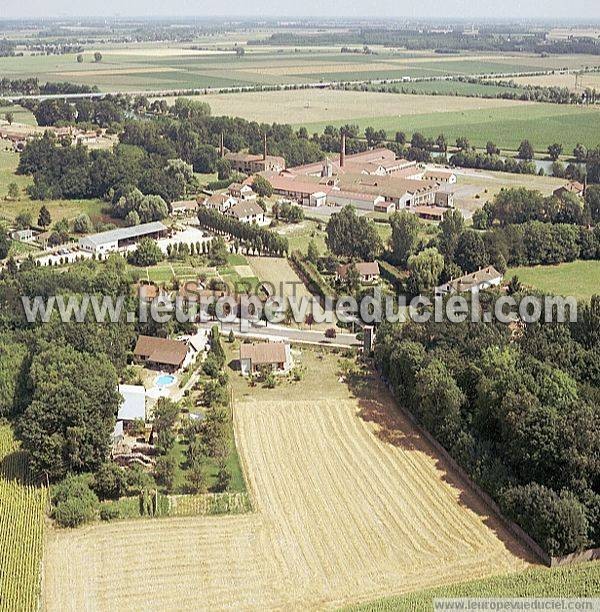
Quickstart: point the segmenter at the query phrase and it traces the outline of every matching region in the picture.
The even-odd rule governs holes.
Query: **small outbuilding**
[[[123,384],[119,386],[119,392],[123,399],[117,415],[117,421],[122,421],[127,428],[127,425],[140,420],[145,422],[146,418],[146,392],[144,387],[140,385],[133,385]]]

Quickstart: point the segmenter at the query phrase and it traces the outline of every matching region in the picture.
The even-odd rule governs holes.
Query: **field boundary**
[[[550,567],[552,563],[552,558],[542,549],[540,545],[519,526],[504,515],[495,501],[475,483],[465,470],[456,461],[439,441],[426,429],[421,425],[413,413],[395,401],[397,407],[408,419],[418,432],[421,435],[427,440],[459,476],[464,482],[497,516],[500,521],[508,530],[513,535],[519,540],[545,564]],[[389,384],[385,384],[389,389]]]
[[[421,435],[431,443],[440,454],[451,466],[480,499],[492,509],[506,528],[529,549],[548,567],[559,567],[582,562],[594,561],[600,559],[600,548],[588,549],[563,556],[555,557],[550,555],[525,531],[517,524],[505,516],[493,498],[474,482],[467,472],[456,461],[439,441],[426,429],[420,424],[414,414],[395,401],[397,407],[409,420]]]

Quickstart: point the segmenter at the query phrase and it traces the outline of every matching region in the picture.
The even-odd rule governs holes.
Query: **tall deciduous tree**
[[[24,449],[28,452],[32,466],[38,474],[46,473],[51,480],[62,478],[69,472],[78,473],[95,470],[108,459],[110,435],[113,430],[120,400],[117,388],[118,380],[115,368],[104,354],[94,355],[79,352],[68,346],[55,346],[40,353],[34,357],[30,371],[30,379],[33,390],[31,403],[26,409],[20,421],[19,432]]]
[[[406,265],[408,259],[417,249],[419,241],[419,235],[420,223],[415,215],[402,211],[393,215],[390,219],[392,229],[391,242],[390,246],[395,260],[398,264]]]
[[[472,230],[467,230],[461,234],[458,240],[454,258],[455,263],[466,273],[473,272],[488,265],[488,256],[483,239],[478,233]]]
[[[412,294],[417,294],[432,289],[437,283],[444,268],[444,257],[434,248],[429,248],[417,254],[411,256],[408,260],[408,269],[410,273],[409,280],[409,288]]]
[[[326,230],[327,234],[326,242],[328,247],[334,254],[366,260],[372,260],[379,255],[383,247],[381,239],[373,223],[363,217],[359,217],[356,213],[356,209],[352,206],[346,206],[342,211],[331,216],[328,222]]]

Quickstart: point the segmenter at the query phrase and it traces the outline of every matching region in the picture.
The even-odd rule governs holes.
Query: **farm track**
[[[55,531],[49,541],[46,560],[45,603],[46,610],[68,610],[311,609],[328,607],[523,569],[532,560],[486,511],[479,500],[456,479],[406,420],[378,402],[348,400],[244,402],[235,406],[236,438],[257,512],[242,516],[124,522],[89,527],[73,532]]]

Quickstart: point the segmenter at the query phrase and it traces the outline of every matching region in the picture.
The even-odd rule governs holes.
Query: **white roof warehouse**
[[[165,235],[168,231],[166,226],[162,223],[157,221],[130,227],[120,228],[84,237],[79,240],[79,247],[83,250],[93,253],[99,254],[118,250],[132,244],[136,243],[143,238],[159,238]]]

